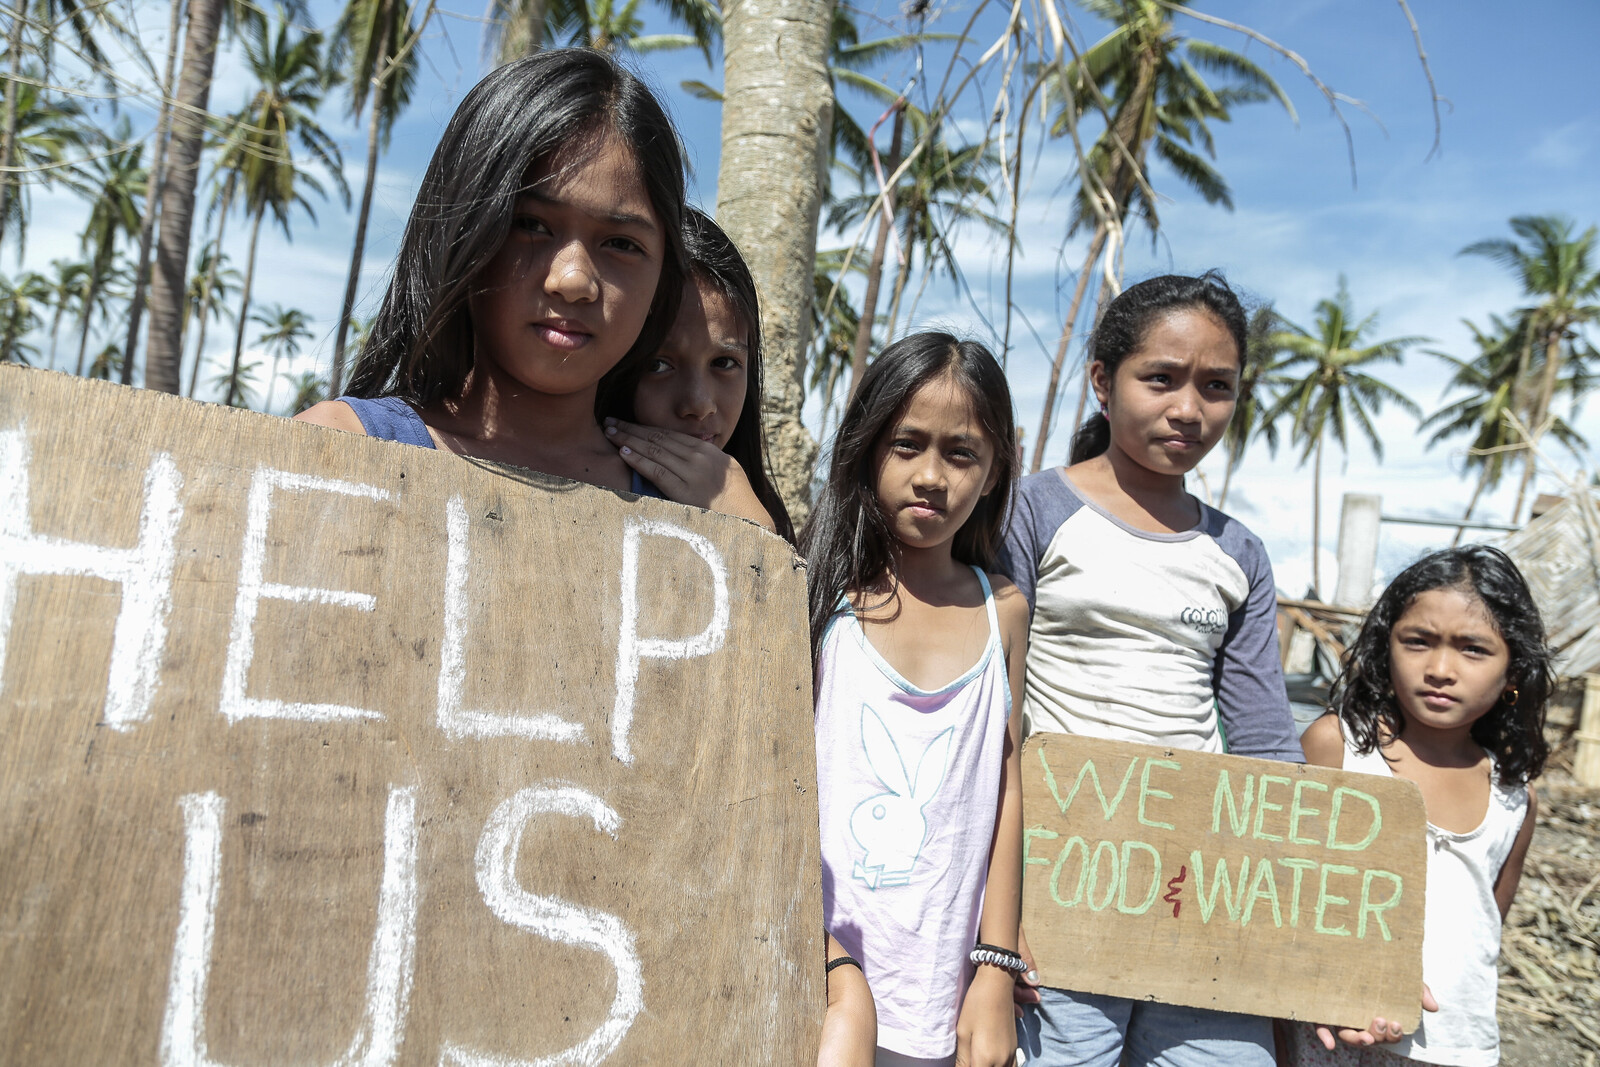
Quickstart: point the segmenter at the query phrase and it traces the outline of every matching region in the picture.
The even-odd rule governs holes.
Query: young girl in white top
[[[1203,504],[1185,490],[1184,478],[1221,439],[1235,408],[1246,335],[1245,312],[1221,277],[1159,276],[1131,286],[1108,305],[1091,342],[1089,374],[1100,409],[1073,439],[1071,464],[1024,478],[1000,561],[1032,607],[1023,728],[1295,761],[1302,759],[1281,673],[1275,624],[1275,593],[1269,561],[1259,540],[1235,520]],[[1273,1059],[1271,1024],[1265,1019],[1061,989],[1021,990],[1018,998],[1038,1000],[1025,1016],[1023,1042],[1031,1062],[1043,1065],[1268,1065]]]
[[[1327,1027],[1296,1026],[1292,1062],[1303,1065],[1392,1063],[1401,1057],[1428,1063],[1483,1067],[1499,1062],[1496,971],[1502,923],[1514,897],[1535,823],[1536,797],[1529,782],[1539,774],[1549,751],[1543,736],[1544,711],[1554,678],[1541,620],[1525,582],[1512,561],[1496,548],[1472,545],[1431,554],[1400,573],[1370,611],[1332,694],[1333,712],[1310,725],[1302,741],[1310,763],[1411,779],[1421,788],[1428,817],[1428,859],[1422,972],[1437,1005],[1414,1033],[1401,1039],[1398,1028],[1377,1019],[1367,1031],[1340,1031],[1338,1045]]]
[[[1017,717],[1025,642],[1026,604],[1006,579],[986,574],[1004,524],[1017,460],[1013,412],[1004,373],[987,349],[943,333],[907,336],[886,348],[865,374],[835,437],[828,480],[800,542],[809,563],[811,633],[816,654],[816,715],[825,925],[867,977],[877,1009],[877,1064],[1010,1065],[1015,1054],[1011,977],[1023,967],[1016,952],[1020,903],[1021,811]]]

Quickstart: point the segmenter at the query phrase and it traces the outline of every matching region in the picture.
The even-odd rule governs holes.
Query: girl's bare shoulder
[[[343,401],[329,400],[320,402],[294,416],[294,420],[365,435],[366,429],[352,408]]]
[[[1011,580],[1003,575],[992,573],[988,575],[994,597],[996,610],[1002,632],[1008,636],[1019,635],[1025,639],[1028,631],[1030,611],[1026,598]]]
[[[1338,715],[1328,713],[1315,720],[1301,736],[1301,744],[1308,763],[1336,769],[1343,767],[1344,745]]]

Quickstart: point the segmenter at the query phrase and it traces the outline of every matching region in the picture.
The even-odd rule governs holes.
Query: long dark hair
[[[421,407],[462,393],[474,364],[474,342],[467,301],[476,278],[502,246],[510,230],[516,197],[527,188],[532,174],[563,151],[609,131],[626,143],[637,161],[645,188],[663,231],[662,268],[647,320],[623,364],[654,350],[671,325],[682,292],[681,223],[684,201],[683,165],[679,137],[668,116],[646,86],[605,53],[580,49],[543,50],[494,70],[465,96],[445,129],[427,169],[403,236],[388,291],[350,378],[348,394],[361,397],[398,395]]]
[[[1127,288],[1107,306],[1091,338],[1087,362],[1102,362],[1109,378],[1114,378],[1117,367],[1129,355],[1139,350],[1150,327],[1163,315],[1177,310],[1194,309],[1208,311],[1233,337],[1241,362],[1247,346],[1247,316],[1239,299],[1220,272],[1210,270],[1201,276],[1165,275],[1149,278]],[[1105,414],[1096,411],[1077,430],[1071,444],[1069,464],[1076,464],[1105,453],[1110,443],[1110,424]]]
[[[761,418],[761,400],[763,393],[760,311],[756,286],[748,266],[733,241],[708,215],[692,207],[684,208],[682,238],[685,267],[689,278],[709,283],[731,303],[747,334],[746,393],[738,420],[723,450],[739,463],[759,501],[773,519],[779,534],[792,542],[796,539],[789,513],[770,476]],[[635,394],[648,364],[646,359],[622,362],[601,380],[596,400],[597,418],[614,417],[635,421]]]
[[[1381,744],[1381,731],[1398,738],[1406,724],[1391,683],[1390,636],[1394,625],[1420,594],[1437,589],[1458,589],[1481,600],[1509,649],[1507,680],[1517,694],[1513,704],[1500,700],[1471,726],[1471,738],[1495,757],[1500,782],[1521,786],[1539,774],[1550,751],[1542,733],[1546,706],[1553,690],[1555,678],[1542,620],[1526,583],[1513,561],[1498,549],[1483,545],[1469,545],[1428,554],[1402,572],[1387,588],[1370,611],[1332,689],[1330,701],[1360,753],[1369,753]]]
[[[896,577],[896,540],[877,497],[876,448],[920,387],[948,375],[970,398],[979,421],[994,447],[996,483],[956,534],[951,551],[956,560],[991,570],[1009,510],[1018,464],[1018,446],[1010,390],[1003,370],[988,349],[974,341],[962,341],[947,333],[929,332],[910,335],[888,346],[867,369],[846,408],[834,440],[827,481],[800,536],[801,553],[808,559],[809,620],[814,655],[826,626],[846,591],[867,587],[885,575]]]

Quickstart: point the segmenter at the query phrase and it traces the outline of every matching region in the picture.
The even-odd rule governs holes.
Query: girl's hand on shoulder
[[[991,965],[980,965],[964,997],[958,1021],[956,1059],[956,1067],[1012,1067],[1016,1052],[1016,1036],[1012,977],[1009,972]]]
[[[662,429],[643,426],[608,417],[603,423],[606,436],[618,448],[625,463],[655,485],[668,499],[756,522],[768,530],[775,530],[775,523],[758,500],[739,462],[712,443],[689,435]]]
[[[1316,1026],[1316,1034],[1327,1051],[1333,1051],[1339,1043],[1361,1047],[1398,1042],[1405,1035],[1398,1023],[1375,1017],[1367,1028],[1359,1030],[1348,1028],[1333,1028],[1326,1026]],[[1424,1011],[1438,1012],[1438,1004],[1428,986],[1424,982],[1421,1001]]]

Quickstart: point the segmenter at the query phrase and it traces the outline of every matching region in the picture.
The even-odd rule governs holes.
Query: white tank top
[[[1460,834],[1428,824],[1428,856],[1422,972],[1439,1005],[1438,1013],[1425,1012],[1419,1029],[1397,1044],[1382,1047],[1414,1060],[1465,1067],[1486,1067],[1499,1063],[1499,1038],[1496,1018],[1497,970],[1502,925],[1493,888],[1527,814],[1527,788],[1500,783],[1491,757],[1491,794],[1486,816],[1476,829]],[[1344,770],[1394,776],[1380,750],[1357,755],[1348,736],[1344,736]]]
[[[985,595],[989,638],[976,664],[940,690],[926,691],[909,684],[872,648],[853,613],[842,609],[825,630],[817,663],[816,728],[825,925],[848,953],[861,962],[877,1008],[879,1046],[910,1057],[942,1058],[954,1052],[958,1009],[972,970],[967,958],[976,941],[998,804],[1010,691],[992,592],[984,572],[975,567]]]

